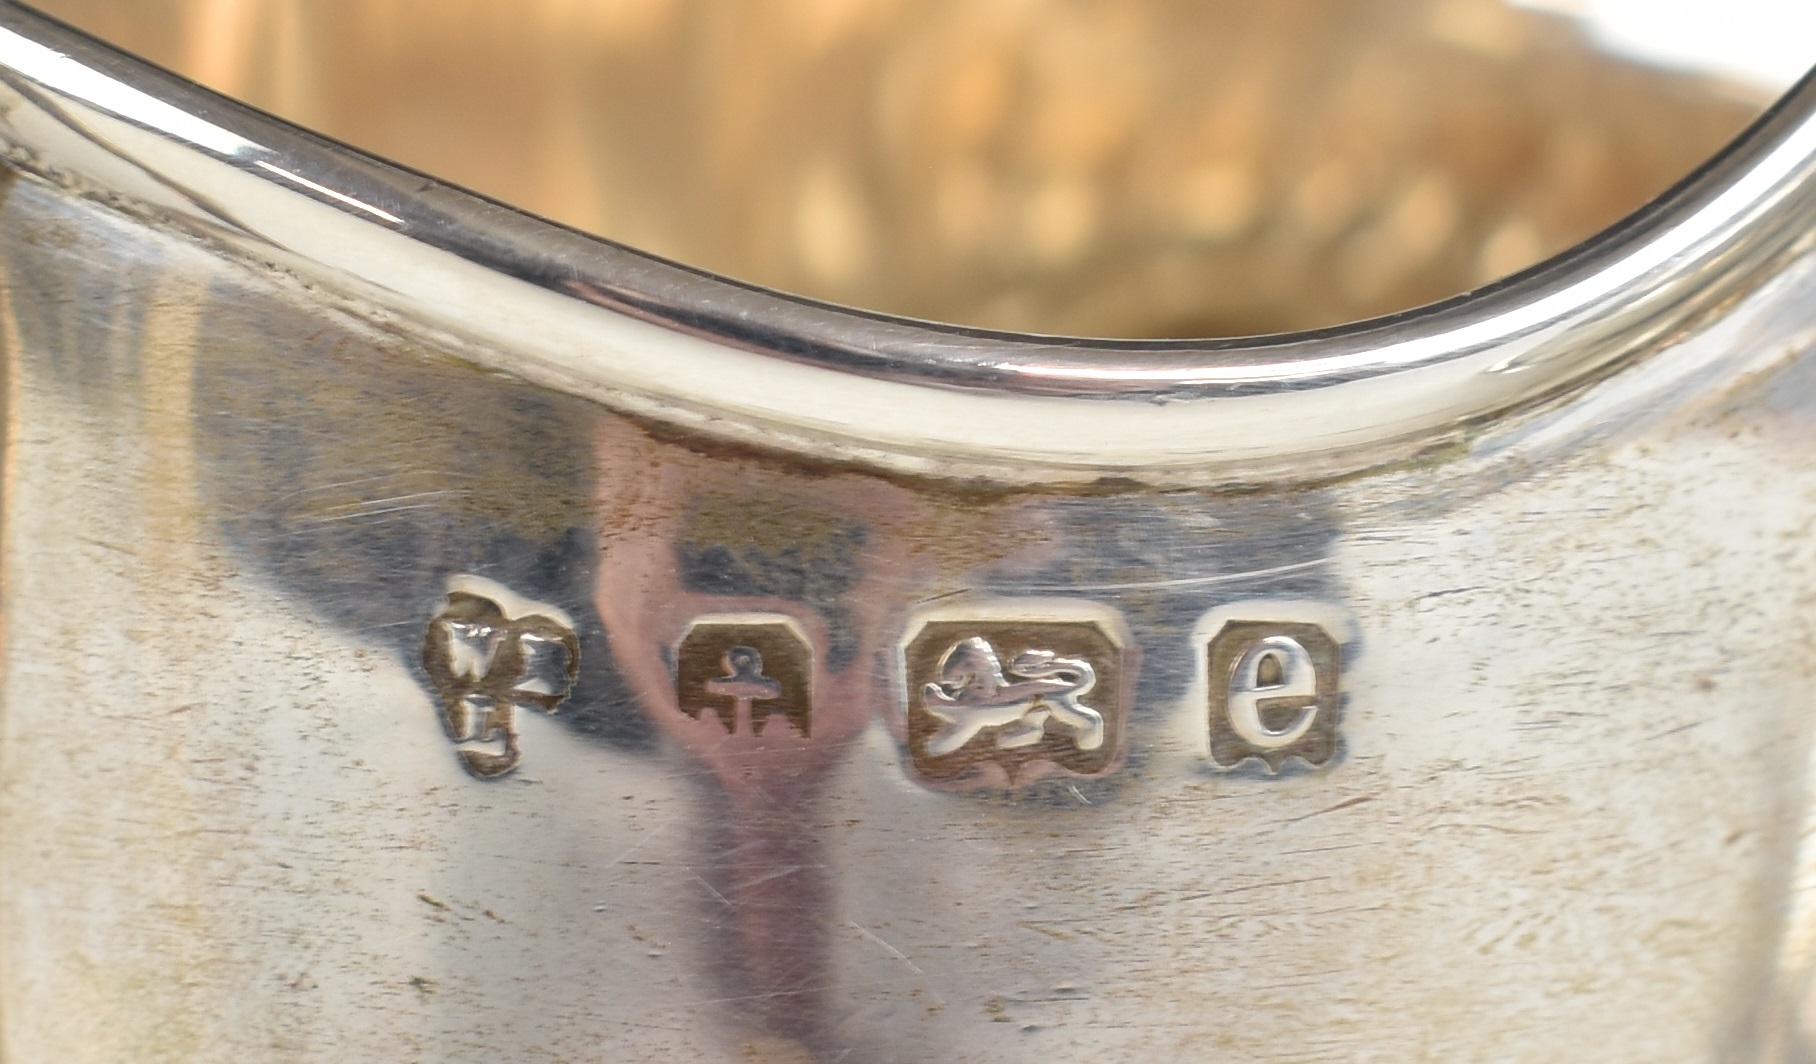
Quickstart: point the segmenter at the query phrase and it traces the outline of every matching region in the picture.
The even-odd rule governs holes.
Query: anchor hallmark
[[[422,651],[423,666],[440,699],[442,723],[466,770],[478,779],[496,779],[513,771],[522,760],[516,714],[521,706],[552,713],[568,694],[578,676],[579,648],[571,620],[558,608],[523,599],[500,585],[474,576],[452,579],[444,607],[430,623]]]
[[[1096,776],[1109,772],[1119,755],[1126,710],[1128,673],[1124,643],[1112,634],[1118,626],[1097,617],[1098,610],[1077,620],[1012,618],[981,609],[974,619],[928,620],[904,646],[909,758],[918,774],[934,784],[967,780],[982,785],[1018,785],[1044,775]]]
[[[679,708],[695,720],[710,712],[718,718],[728,734],[764,735],[777,715],[802,738],[812,737],[812,651],[810,642],[792,619],[778,615],[712,615],[694,620],[676,653],[676,690]]]

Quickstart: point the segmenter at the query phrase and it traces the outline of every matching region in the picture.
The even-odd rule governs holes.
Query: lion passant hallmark
[[[1112,769],[1120,756],[1132,678],[1129,644],[1120,619],[1111,611],[1080,603],[1032,601],[985,604],[923,616],[910,630],[902,655],[908,755],[916,774],[928,782],[1014,786],[1048,775],[1098,776]]]
[[[1005,751],[1036,745],[1044,741],[1049,723],[1071,729],[1073,746],[1082,751],[1094,751],[1103,745],[1105,729],[1104,715],[1080,701],[1097,685],[1097,670],[1084,658],[1063,658],[1048,650],[1028,649],[1017,655],[1005,669],[991,643],[974,635],[949,649],[940,662],[937,680],[924,685],[920,704],[923,711],[946,725],[926,740],[925,748],[930,756],[946,756],[965,748],[985,729],[995,729],[994,745]]]

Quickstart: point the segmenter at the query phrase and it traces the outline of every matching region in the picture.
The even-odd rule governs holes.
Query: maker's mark
[[[568,617],[559,609],[525,600],[496,585],[473,577],[453,581],[444,606],[431,622],[423,646],[423,666],[439,699],[443,726],[465,768],[478,779],[495,779],[512,771],[522,761],[516,717],[519,707],[552,712],[566,698],[578,674],[579,646]]]

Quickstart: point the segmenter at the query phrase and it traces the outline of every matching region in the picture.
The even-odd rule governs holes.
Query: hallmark
[[[1341,649],[1337,640],[1318,624],[1279,621],[1232,620],[1223,625],[1207,648],[1210,748],[1212,760],[1229,769],[1251,758],[1261,759],[1276,773],[1287,759],[1297,756],[1314,767],[1328,763],[1336,752],[1339,726]]]
[[[1124,647],[1116,625],[1091,616],[1075,620],[1003,616],[1000,611],[983,611],[976,617],[927,620],[905,646],[903,662],[907,686],[907,740],[912,767],[930,782],[950,782],[969,777],[1013,785],[1056,771],[1084,777],[1108,772],[1118,756],[1125,714],[1127,673]]]
[[[422,651],[423,666],[440,700],[441,720],[466,770],[479,779],[494,779],[512,772],[522,760],[516,714],[521,706],[552,713],[570,692],[578,673],[579,648],[571,620],[560,609],[520,598],[501,586],[473,576],[451,580],[445,605],[430,623]]]
[[[1096,670],[1084,659],[1060,658],[1051,651],[1032,649],[1020,653],[1009,666],[1009,680],[992,645],[981,637],[971,637],[950,648],[941,661],[937,681],[924,685],[921,704],[924,711],[947,725],[926,740],[925,749],[933,757],[955,754],[986,729],[994,729],[994,745],[1001,750],[1017,749],[1042,743],[1049,721],[1072,729],[1074,746],[1081,751],[1097,750],[1103,743],[1105,726],[1102,714],[1078,701],[1096,685]]]
[[[709,713],[716,716],[728,734],[763,735],[778,716],[802,738],[811,738],[813,656],[810,642],[793,620],[781,615],[715,615],[695,620],[684,636],[676,654],[676,701],[682,712],[697,720]]]

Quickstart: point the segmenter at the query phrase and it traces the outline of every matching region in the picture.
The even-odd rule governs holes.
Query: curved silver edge
[[[476,361],[619,408],[725,438],[920,476],[1061,485],[1114,477],[1155,484],[1225,483],[1261,475],[1335,475],[1381,460],[1384,446],[1411,444],[1551,394],[1608,368],[1766,280],[1790,253],[1806,253],[1816,217],[1816,75],[1806,78],[1724,153],[1656,202],[1596,239],[1501,284],[1427,308],[1324,332],[1221,341],[1117,341],[993,333],[838,308],[718,278],[544,221],[328,141],[172,75],[13,2],[0,0],[0,135],[14,164],[191,228],[351,298],[367,313],[463,340]]]

